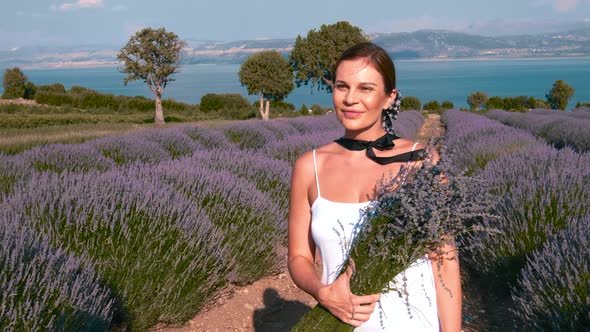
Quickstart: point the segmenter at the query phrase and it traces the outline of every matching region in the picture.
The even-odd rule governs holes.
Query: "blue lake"
[[[575,94],[569,106],[571,109],[578,101],[590,103],[590,58],[557,58],[549,59],[458,60],[446,61],[412,60],[396,60],[397,86],[404,96],[416,96],[424,103],[430,100],[448,100],[454,103],[456,107],[467,107],[466,99],[468,95],[478,90],[485,92],[489,96],[512,96],[525,95],[543,99],[555,80],[561,79],[575,88]],[[170,83],[165,92],[164,97],[190,103],[199,103],[201,96],[207,93],[239,93],[247,97],[246,89],[240,85],[237,74],[240,68],[238,64],[206,65],[185,65],[175,77],[176,81]],[[153,98],[151,91],[143,83],[135,82],[123,87],[123,75],[115,68],[103,68],[81,69],[49,69],[23,70],[28,79],[38,85],[60,82],[67,88],[76,85],[85,86],[100,92],[127,95],[142,95]],[[286,100],[298,107],[304,102],[308,107],[315,103],[325,106],[331,106],[331,96],[323,91],[312,90],[309,86],[303,86],[294,90]],[[257,100],[257,96],[248,96],[251,101]]]

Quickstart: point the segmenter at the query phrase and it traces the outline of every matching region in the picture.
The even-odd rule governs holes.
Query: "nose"
[[[348,105],[352,105],[357,103],[358,101],[358,97],[355,90],[355,89],[351,89],[353,88],[347,90],[344,96],[344,101],[343,99],[344,104]]]

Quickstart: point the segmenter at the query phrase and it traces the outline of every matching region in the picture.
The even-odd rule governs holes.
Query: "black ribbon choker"
[[[357,151],[366,150],[366,156],[370,159],[381,165],[389,164],[395,162],[399,162],[416,161],[425,159],[425,149],[420,149],[388,157],[379,157],[375,155],[373,148],[375,148],[381,151],[392,149],[395,145],[393,141],[399,137],[393,134],[387,133],[376,140],[370,141],[359,140],[342,137],[334,141],[348,150]]]

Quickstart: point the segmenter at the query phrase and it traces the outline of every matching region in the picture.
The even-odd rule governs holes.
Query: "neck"
[[[379,130],[366,131],[368,130],[359,131],[355,131],[345,130],[345,134],[343,136],[344,138],[351,139],[368,141],[372,141],[376,140],[386,134],[386,132],[381,128],[377,129]]]

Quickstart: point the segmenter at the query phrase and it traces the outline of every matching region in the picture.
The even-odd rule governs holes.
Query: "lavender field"
[[[487,314],[498,329],[553,331],[582,331],[590,329],[590,253],[588,244],[590,239],[590,153],[579,153],[568,147],[557,149],[525,130],[507,126],[483,116],[457,111],[448,111],[442,116],[448,130],[445,139],[446,152],[444,156],[452,161],[456,173],[466,172],[484,181],[496,198],[494,210],[500,219],[483,222],[483,226],[496,232],[476,232],[464,241],[463,266],[480,280],[479,288],[487,302],[493,297],[500,300],[491,304]]]
[[[55,144],[32,148],[16,155],[0,155],[0,330],[101,330],[126,327],[135,330],[144,330],[159,322],[182,323],[193,317],[207,301],[228,284],[248,284],[278,270],[281,258],[278,249],[286,244],[289,185],[291,166],[299,154],[340,137],[342,130],[334,115],[264,122],[258,120],[241,122],[216,129],[185,125],[167,129],[152,129],[130,134],[97,139],[81,144]],[[414,138],[423,121],[419,112],[410,111],[400,114],[397,126],[406,137]]]
[[[9,331],[32,330],[99,330],[125,328],[143,331],[159,322],[185,323],[228,284],[245,285],[280,270],[280,250],[286,243],[288,197],[291,166],[300,154],[342,136],[342,129],[333,115],[268,121],[243,121],[215,129],[186,125],[165,129],[155,129],[97,139],[80,144],[55,144],[32,148],[16,155],[0,155],[0,329]],[[582,330],[590,328],[590,153],[566,147],[554,148],[533,131],[508,126],[484,116],[450,110],[442,116],[447,130],[441,156],[452,163],[451,173],[466,174],[484,182],[493,196],[497,218],[479,225],[495,231],[474,233],[462,240],[462,267],[482,281],[481,294],[495,294],[502,301],[489,316],[490,324],[517,330]],[[424,120],[417,111],[402,112],[395,126],[403,137],[415,138]]]
[[[491,110],[485,113],[489,118],[497,120],[508,125],[526,130],[545,140],[550,144],[558,148],[569,147],[577,151],[582,152],[590,151],[590,108],[581,108],[567,112],[551,110],[533,110],[527,113],[521,113],[509,112],[501,110]]]

